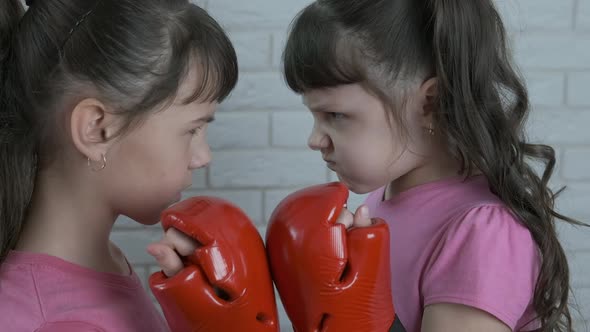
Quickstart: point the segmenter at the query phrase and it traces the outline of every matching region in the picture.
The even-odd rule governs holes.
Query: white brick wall
[[[241,72],[240,82],[229,100],[221,106],[216,121],[210,128],[209,138],[213,151],[213,162],[209,168],[195,172],[193,189],[185,193],[185,197],[198,194],[217,195],[232,200],[246,211],[264,232],[264,224],[277,203],[288,193],[308,185],[334,180],[335,176],[324,167],[318,155],[306,149],[307,136],[311,128],[311,116],[304,111],[300,98],[289,91],[280,74],[280,60],[287,27],[297,12],[311,0],[203,0],[196,2],[202,5],[227,28],[238,53]],[[590,222],[590,89],[590,0],[496,0],[508,26],[517,61],[526,78],[535,110],[532,114],[527,128],[530,138],[553,144],[559,153],[559,165],[553,183],[554,187],[565,184],[569,186],[558,201],[559,210],[574,217]],[[584,322],[590,321],[590,232],[562,225],[559,229],[571,263],[572,279],[576,302],[580,305],[580,314],[575,314],[577,326],[585,332]],[[161,235],[159,227],[143,227],[121,217],[112,238],[121,246],[144,280],[157,269],[153,261],[145,252],[146,245]],[[363,196],[352,195],[348,204],[353,208],[362,202]],[[291,331],[283,313],[283,331]]]

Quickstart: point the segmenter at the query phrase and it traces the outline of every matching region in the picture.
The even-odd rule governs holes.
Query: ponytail
[[[544,331],[572,331],[572,320],[568,306],[570,286],[567,258],[556,234],[555,220],[559,219],[574,225],[586,225],[556,212],[553,207],[556,196],[548,186],[555,164],[555,152],[550,146],[529,144],[524,137],[523,127],[530,108],[527,89],[512,64],[506,44],[506,33],[501,19],[491,0],[318,0],[305,8],[294,21],[283,57],[286,80],[293,91],[300,93],[314,89],[354,83],[364,84],[387,104],[395,104],[398,90],[394,84],[418,78],[415,81],[437,77],[439,90],[438,109],[434,113],[436,130],[446,142],[452,155],[461,162],[465,176],[480,170],[489,181],[490,190],[499,197],[529,231],[537,245],[542,261],[532,302]],[[532,160],[544,165],[544,173],[539,176],[527,161]],[[403,123],[403,113],[391,108],[391,114],[398,123]]]
[[[21,111],[23,107],[19,101],[16,81],[13,73],[15,66],[13,62],[12,43],[19,21],[25,11],[19,0],[3,0],[0,4],[0,263],[2,263],[10,250],[14,249],[22,231],[27,212],[27,208],[31,200],[36,175],[37,163],[37,148],[36,140],[31,133],[31,128],[27,126]]]
[[[97,1],[93,0],[65,1],[35,1],[25,14],[20,0],[0,0],[0,264],[16,245],[21,235],[31,202],[38,169],[51,166],[61,152],[63,123],[60,119],[68,105],[76,100],[92,95],[112,107],[121,119],[121,129],[117,134],[122,135],[154,111],[175,99],[189,69],[198,64],[200,73],[191,96],[183,102],[188,103],[195,101],[219,102],[225,99],[235,87],[238,77],[236,53],[226,33],[206,11],[186,0],[142,0],[140,7],[137,0]]]
[[[463,170],[469,174],[476,168],[485,174],[489,181],[491,190],[503,200],[519,218],[520,222],[529,229],[539,249],[542,259],[541,266],[534,295],[533,304],[544,331],[572,331],[572,320],[568,306],[568,300],[570,288],[567,258],[556,234],[555,217],[576,225],[586,225],[557,213],[554,209],[555,194],[547,187],[555,164],[555,152],[550,146],[529,144],[523,136],[522,128],[529,110],[529,103],[526,88],[510,63],[505,39],[506,34],[500,17],[490,0],[457,1],[453,0],[426,0],[427,22],[424,27],[432,43],[432,57],[439,85],[439,111],[436,115],[438,129],[446,136],[451,150],[463,165]],[[543,174],[538,176],[525,159],[535,159],[546,165]]]

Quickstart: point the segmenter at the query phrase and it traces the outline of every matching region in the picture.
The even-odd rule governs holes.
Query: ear
[[[79,152],[84,156],[93,160],[101,160],[103,156],[107,153],[108,149],[117,130],[117,115],[107,111],[106,106],[98,100],[93,98],[89,98],[81,101],[75,106],[71,114],[70,122],[70,126],[72,141]]]
[[[434,113],[437,109],[438,105],[439,88],[438,87],[438,77],[433,77],[426,80],[421,86],[419,90],[420,101],[421,105],[421,117],[425,126],[428,126],[433,123],[434,119]]]

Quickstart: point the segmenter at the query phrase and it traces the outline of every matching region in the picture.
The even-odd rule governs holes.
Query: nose
[[[211,153],[210,148],[206,140],[204,140],[194,148],[189,165],[190,170],[198,169],[206,166],[210,163],[211,159]]]
[[[310,135],[308,139],[308,145],[312,150],[316,151],[328,148],[330,145],[330,139],[328,135],[324,132],[316,125],[315,124]]]

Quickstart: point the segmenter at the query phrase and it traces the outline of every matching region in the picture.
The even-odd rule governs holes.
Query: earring
[[[434,136],[435,132],[434,128],[432,123],[430,123],[428,129],[428,133],[432,136]]]
[[[96,168],[92,167],[92,162],[89,156],[87,160],[88,166],[92,171],[97,172],[103,170],[106,166],[107,163],[106,156],[105,154],[102,154],[102,163],[100,167],[98,168]]]

